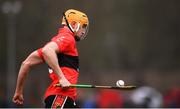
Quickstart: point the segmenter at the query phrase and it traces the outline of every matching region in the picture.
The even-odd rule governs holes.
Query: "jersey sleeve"
[[[60,52],[65,52],[69,50],[71,42],[72,42],[70,38],[69,37],[61,36],[59,37],[54,37],[51,41],[56,43],[58,46]]]

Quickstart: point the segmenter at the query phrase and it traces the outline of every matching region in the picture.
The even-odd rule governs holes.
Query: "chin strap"
[[[63,16],[65,20],[68,27],[71,31],[72,32],[74,33],[74,30],[69,23],[64,12],[63,11]]]

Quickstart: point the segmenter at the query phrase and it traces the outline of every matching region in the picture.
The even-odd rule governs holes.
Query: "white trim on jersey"
[[[56,95],[51,106],[51,108],[53,108],[54,103],[56,99],[58,96],[59,95]]]
[[[64,105],[65,104],[68,97],[66,95],[66,97],[61,107],[61,109],[63,109]]]

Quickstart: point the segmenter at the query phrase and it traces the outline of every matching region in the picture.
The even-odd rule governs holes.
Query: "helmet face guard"
[[[83,38],[81,40],[85,38],[86,37],[89,30],[89,26],[88,24],[85,28],[84,34],[80,37]]]
[[[75,33],[75,37],[76,41],[77,41],[81,40],[85,38],[88,32],[89,26],[89,22],[87,17],[84,13],[74,10],[70,9],[72,10],[68,10],[66,15],[65,11],[63,14],[63,20],[62,24],[66,24],[70,30],[74,33]],[[77,29],[72,28],[71,24],[69,24],[73,21],[75,21],[77,23],[76,28]],[[66,18],[68,17],[69,19]]]

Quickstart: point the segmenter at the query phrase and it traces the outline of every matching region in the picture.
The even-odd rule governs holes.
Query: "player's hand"
[[[18,105],[22,105],[24,100],[23,95],[18,93],[15,93],[12,101],[16,104]]]
[[[59,82],[60,86],[63,88],[67,88],[72,84],[64,77],[60,79]]]

